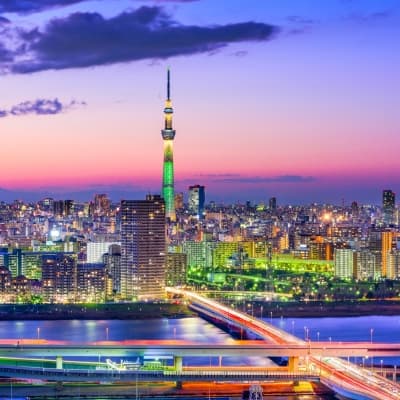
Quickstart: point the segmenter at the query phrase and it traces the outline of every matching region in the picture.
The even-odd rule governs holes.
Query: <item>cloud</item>
[[[297,24],[306,24],[306,25],[310,24],[314,24],[315,22],[313,19],[301,17],[302,16],[293,15],[292,16],[288,16],[287,19],[289,22]]]
[[[67,6],[85,1],[86,0],[2,0],[0,3],[0,13],[13,13],[24,14],[33,13],[46,10],[51,8]]]
[[[114,17],[107,19],[98,13],[84,12],[74,13],[65,18],[53,19],[42,29],[36,28],[29,31],[19,30],[19,38],[23,43],[13,61],[8,64],[9,71],[15,73],[29,73],[52,69],[80,68],[149,59],[164,59],[176,56],[215,52],[231,43],[247,41],[264,41],[272,39],[278,31],[276,27],[265,23],[247,22],[222,25],[204,26],[182,25],[175,21],[158,6],[149,7],[144,6],[135,10],[123,13]]]
[[[238,50],[240,51],[237,51],[233,53],[232,52],[232,56],[239,57],[245,57],[248,53],[249,52],[242,50]]]
[[[37,99],[33,101],[25,101],[13,106],[8,110],[0,110],[0,118],[8,116],[21,116],[30,114],[43,115],[51,115],[58,114],[75,107],[80,106],[86,105],[86,102],[78,102],[74,100],[69,103],[64,104],[56,98],[57,99]]]
[[[29,14],[43,11],[54,8],[68,6],[84,2],[89,0],[1,0],[0,5],[0,14],[3,13]],[[147,0],[150,3],[157,3],[161,4],[166,3],[187,3],[199,1],[200,0]],[[138,0],[143,2],[144,0]],[[134,1],[139,1],[137,0],[133,0]]]
[[[282,175],[273,177],[253,176],[248,177],[244,176],[240,176],[221,178],[213,179],[213,182],[226,183],[247,183],[251,184],[256,183],[306,183],[315,181],[315,178],[311,176],[289,175]]]
[[[353,21],[362,23],[366,22],[379,21],[384,20],[391,17],[393,14],[393,12],[389,10],[383,10],[385,11],[381,11],[370,13],[353,13],[347,16],[346,19]]]
[[[200,0],[147,0],[148,2],[157,3],[187,3],[199,1]],[[140,0],[138,1],[142,1],[144,0]]]
[[[1,64],[3,63],[7,63],[13,61],[14,57],[14,56],[13,52],[8,49],[0,42],[0,70],[1,68]]]
[[[215,182],[216,181],[220,181],[224,179],[237,178],[238,178],[242,175],[238,174],[228,173],[205,174],[199,173],[201,174],[195,174],[189,177],[182,179],[176,179],[175,182],[179,184],[187,184],[192,185],[200,182],[207,181]]]

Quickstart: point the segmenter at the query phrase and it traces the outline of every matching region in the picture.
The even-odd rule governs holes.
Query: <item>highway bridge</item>
[[[322,354],[316,355],[311,353],[304,358],[308,372],[314,372],[318,371],[321,382],[339,394],[348,398],[359,400],[369,399],[384,400],[400,399],[400,385],[363,368],[357,366],[337,357],[329,357]],[[192,309],[209,320],[221,324],[238,328],[254,334],[267,342],[288,346],[296,344],[306,346],[310,344],[270,324],[224,305],[193,292],[174,288],[167,288],[167,291],[173,295],[182,296],[188,300]],[[292,373],[298,370],[299,357],[292,355],[289,359],[289,369]]]

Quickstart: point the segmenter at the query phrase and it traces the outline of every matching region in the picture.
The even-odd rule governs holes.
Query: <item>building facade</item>
[[[77,259],[73,254],[57,253],[59,254],[44,255],[42,259],[42,291],[44,300],[50,302],[59,302],[74,301],[76,293],[76,273]]]
[[[205,215],[205,187],[200,185],[195,185],[193,186],[189,186],[189,195],[188,197],[189,211],[195,215],[200,219],[204,219]]]
[[[382,196],[382,200],[383,220],[384,224],[389,225],[390,225],[394,224],[395,216],[395,193],[391,190],[384,190]]]
[[[164,297],[165,279],[165,255],[166,251],[165,210],[165,204],[162,197],[155,195],[148,195],[145,200],[123,200],[121,203],[121,296],[125,299],[154,299]]]

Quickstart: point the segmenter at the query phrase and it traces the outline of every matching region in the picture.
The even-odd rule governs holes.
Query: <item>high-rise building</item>
[[[103,255],[107,253],[109,250],[110,246],[115,245],[120,245],[120,242],[117,242],[98,241],[94,242],[88,242],[87,245],[87,255],[86,259],[87,263],[99,263],[103,262]]]
[[[166,286],[180,286],[185,285],[186,281],[186,273],[187,259],[187,255],[183,253],[167,253],[166,262]]]
[[[107,195],[105,194],[96,194],[94,198],[94,213],[97,215],[106,215],[110,212],[111,206],[111,202]]]
[[[184,208],[184,196],[182,192],[180,192],[175,194],[175,200],[174,198],[175,204],[175,210],[179,210]]]
[[[200,219],[203,219],[205,215],[204,213],[205,197],[205,187],[200,185],[196,185],[192,186],[189,186],[189,197],[188,201],[189,205],[189,210],[194,214]]]
[[[393,243],[395,235],[394,232],[386,231],[382,233],[382,239],[381,260],[381,273],[382,277],[387,277],[387,266],[389,255],[391,251],[393,248]]]
[[[400,250],[396,249],[390,251],[387,261],[386,272],[386,277],[390,279],[399,279],[400,275]]]
[[[114,244],[109,247],[109,252],[103,255],[103,261],[106,266],[108,272],[111,276],[112,282],[112,291],[117,294],[121,294],[121,245]]]
[[[54,201],[53,204],[53,211],[55,216],[66,217],[70,215],[71,215],[73,208],[74,203],[73,200],[60,200],[58,201]]]
[[[165,217],[165,204],[163,199],[157,195],[148,195],[145,200],[123,200],[121,203],[121,297],[127,299],[149,299],[160,298],[164,296],[165,278],[165,264],[166,242]]]
[[[11,273],[5,266],[1,266],[0,264],[0,293],[2,294],[9,291],[11,287],[11,283],[12,279]]]
[[[55,199],[47,197],[49,198],[44,198],[44,199],[38,202],[38,207],[39,205],[40,210],[47,212],[51,212],[55,209],[53,208],[54,202],[54,200]]]
[[[359,280],[376,279],[380,278],[381,274],[381,268],[377,260],[377,254],[368,250],[369,249],[363,249],[355,253],[355,267],[356,273],[355,278]]]
[[[77,299],[92,302],[101,302],[106,300],[108,295],[110,295],[107,290],[110,277],[104,263],[84,263],[82,264],[77,264],[77,276],[76,280],[77,290]]]
[[[387,277],[387,272],[386,270],[388,261],[388,257],[390,252],[395,246],[395,239],[396,235],[394,232],[380,229],[379,231],[374,229],[369,232],[368,239],[368,248],[375,256],[376,268],[378,272],[379,269],[379,275],[383,277]]]
[[[213,250],[216,246],[217,242],[202,241],[198,242],[192,241],[187,241],[183,243],[183,251],[187,256],[187,265],[193,267],[208,268],[212,266],[212,254]]]
[[[46,301],[70,301],[75,299],[76,279],[76,269],[77,261],[75,256],[62,253],[45,255],[42,259],[42,278],[43,296]]]
[[[161,132],[164,144],[163,178],[162,187],[162,196],[165,202],[165,217],[171,221],[175,221],[176,217],[174,199],[174,175],[173,152],[173,142],[175,135],[175,131],[172,127],[172,118],[173,112],[172,103],[170,97],[170,71],[168,68],[167,75],[167,97],[164,110],[165,125]]]
[[[394,222],[395,210],[395,193],[391,190],[384,190],[383,193],[383,222],[387,225],[393,224]]]
[[[355,271],[355,260],[354,251],[351,249],[335,249],[334,254],[334,271],[336,277],[343,278],[353,278]]]
[[[269,208],[271,211],[275,211],[277,207],[277,201],[276,197],[271,197],[269,200]]]

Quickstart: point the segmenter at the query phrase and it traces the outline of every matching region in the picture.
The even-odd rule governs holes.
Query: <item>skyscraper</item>
[[[272,211],[276,211],[277,205],[277,201],[276,197],[271,197],[269,200],[269,209]]]
[[[55,253],[51,254],[45,255],[42,258],[42,278],[43,296],[46,301],[70,301],[75,299],[76,281],[76,271],[77,261],[75,256],[71,254],[59,253]]]
[[[391,190],[384,190],[383,193],[383,222],[388,225],[392,224],[394,223],[395,207],[395,193]]]
[[[145,200],[122,200],[121,205],[121,297],[129,300],[133,298],[142,299],[152,299],[164,297],[165,278],[165,258],[166,246],[165,223],[165,207],[164,200],[158,195],[148,195]]]
[[[103,262],[106,266],[108,272],[111,276],[112,282],[112,289],[115,294],[121,294],[121,246],[117,244],[114,244],[109,247],[108,253],[103,255]]]
[[[335,249],[334,256],[334,272],[336,277],[343,278],[352,278],[354,275],[354,251],[351,249]]]
[[[387,271],[387,267],[388,259],[393,248],[393,243],[395,235],[394,232],[387,231],[383,232],[382,231],[382,235],[381,260],[381,275],[382,277],[386,277],[388,276]]]
[[[192,186],[189,186],[189,210],[193,213],[200,219],[204,218],[204,214],[205,194],[205,187],[200,185],[196,185]]]
[[[171,221],[175,221],[176,217],[174,199],[174,176],[173,153],[173,142],[175,135],[175,131],[172,127],[172,118],[173,112],[172,103],[170,97],[170,71],[168,68],[167,75],[167,97],[164,110],[165,125],[164,128],[161,132],[164,143],[163,179],[162,188],[162,196],[165,202],[165,216]]]

